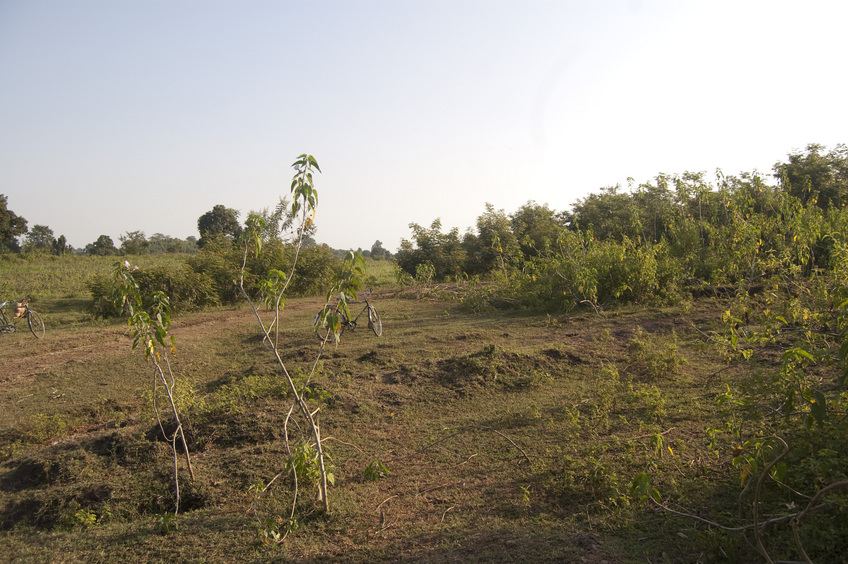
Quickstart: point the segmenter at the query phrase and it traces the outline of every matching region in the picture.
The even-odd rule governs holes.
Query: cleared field
[[[561,316],[538,312],[467,313],[445,292],[420,299],[379,282],[374,301],[383,318],[381,338],[364,329],[345,333],[341,345],[324,350],[311,389],[335,475],[328,515],[316,504],[314,485],[300,482],[294,529],[279,543],[290,515],[294,484],[285,470],[284,424],[292,400],[249,308],[229,308],[182,316],[173,321],[178,353],[173,359],[196,479],[181,475],[182,511],[170,520],[173,483],[171,452],[158,434],[150,406],[151,366],[135,352],[124,323],[96,321],[70,306],[54,318],[49,307],[67,299],[79,305],[84,296],[55,297],[41,301],[48,332],[41,342],[24,333],[0,336],[0,446],[0,538],[11,561],[132,561],[561,562],[757,561],[756,551],[741,537],[643,501],[633,489],[634,477],[649,472],[663,499],[704,519],[732,523],[740,493],[737,470],[710,448],[705,428],[717,415],[716,397],[744,374],[719,355],[707,337],[721,326],[723,304],[713,298],[663,310],[635,308]],[[310,370],[320,347],[310,324],[322,301],[307,297],[287,301],[281,335],[283,361],[296,378]],[[767,543],[788,536],[786,528],[763,533]],[[282,472],[258,503],[257,491]]]

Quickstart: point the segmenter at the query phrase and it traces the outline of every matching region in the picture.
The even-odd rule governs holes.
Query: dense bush
[[[212,279],[207,275],[196,272],[187,265],[175,268],[157,267],[137,270],[134,276],[143,296],[152,296],[154,291],[163,291],[169,298],[173,311],[183,311],[196,310],[221,304]],[[91,297],[90,308],[91,312],[100,317],[112,317],[124,314],[114,300],[114,277],[107,274],[95,276],[89,281],[88,286]],[[150,303],[142,305],[149,307]]]
[[[401,248],[395,256],[396,261],[401,270],[411,276],[415,276],[418,265],[429,263],[435,270],[435,279],[442,280],[459,275],[465,270],[466,254],[459,237],[458,229],[454,228],[447,233],[441,233],[441,221],[437,218],[428,229],[416,224],[410,224],[413,234],[414,244],[404,239],[401,243]]]
[[[467,233],[460,243],[457,228],[442,234],[440,220],[435,220],[429,229],[411,223],[412,241],[404,240],[396,257],[401,272],[418,279],[422,268],[433,269],[435,281],[451,280],[461,274],[487,276],[499,282],[492,294],[526,306],[568,309],[584,301],[595,306],[613,303],[659,303],[677,301],[687,289],[698,289],[708,285],[732,285],[743,289],[776,275],[802,277],[832,269],[835,234],[845,233],[848,222],[848,174],[848,152],[843,145],[824,155],[822,146],[810,145],[806,155],[790,154],[790,162],[775,164],[777,184],[770,184],[758,173],[743,173],[738,176],[718,175],[715,185],[705,181],[703,173],[657,176],[654,181],[624,191],[617,187],[607,188],[578,201],[570,212],[558,213],[544,205],[529,202],[509,216],[487,204],[485,213],[478,218],[476,232]]]
[[[221,303],[231,304],[237,302],[239,298],[237,282],[242,259],[241,253],[230,241],[224,238],[213,238],[207,242],[197,254],[189,257],[187,263],[195,272],[202,273],[210,278]]]

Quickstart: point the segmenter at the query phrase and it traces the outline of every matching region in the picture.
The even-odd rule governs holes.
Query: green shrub
[[[230,304],[237,302],[239,298],[237,282],[242,258],[241,254],[232,243],[225,239],[219,238],[210,240],[197,254],[190,257],[187,261],[190,267],[197,273],[207,276],[211,281],[220,302]]]
[[[663,343],[657,338],[646,335],[641,327],[637,327],[633,339],[627,343],[627,350],[631,363],[630,369],[638,375],[642,376],[649,380],[655,380],[670,377],[675,373],[678,367],[686,363],[685,358],[679,354],[676,336],[673,332],[670,341]]]
[[[143,295],[152,296],[154,291],[163,291],[169,298],[173,311],[190,311],[220,305],[220,300],[211,278],[195,271],[186,264],[175,268],[158,267],[137,270],[134,277]],[[112,276],[103,274],[90,279],[88,285],[91,300],[89,304],[89,310],[98,317],[115,317],[123,313],[116,305],[113,298],[114,288],[114,280]],[[152,301],[142,305],[146,308],[152,305]]]

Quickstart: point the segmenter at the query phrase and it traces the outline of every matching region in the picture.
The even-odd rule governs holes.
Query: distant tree
[[[503,210],[496,210],[492,204],[485,203],[486,212],[477,218],[477,234],[469,232],[463,237],[463,247],[467,254],[466,272],[470,274],[482,274],[497,269],[502,271],[519,263],[521,258],[521,252],[518,240],[512,230],[511,220]]]
[[[295,218],[292,212],[291,204],[286,197],[280,197],[277,204],[273,209],[265,208],[259,212],[251,211],[249,215],[261,217],[264,221],[264,227],[261,231],[261,236],[264,242],[289,240],[296,235],[293,227]],[[315,224],[310,224],[305,230],[305,234],[310,235],[314,235],[315,231]]]
[[[150,242],[147,240],[143,231],[134,231],[132,232],[127,232],[123,235],[118,236],[121,242],[120,250],[123,254],[134,255],[148,254],[150,245]]]
[[[414,244],[407,240],[402,240],[400,249],[395,257],[399,266],[403,271],[415,276],[418,265],[429,263],[435,270],[436,279],[443,279],[461,274],[465,263],[466,255],[459,237],[459,231],[456,227],[447,233],[441,233],[441,219],[436,219],[428,229],[414,223],[408,225],[413,232]]]
[[[147,251],[151,254],[162,254],[170,252],[169,248],[173,239],[170,237],[160,233],[154,233],[148,240],[149,247]]]
[[[386,252],[381,241],[377,240],[372,246],[370,251],[370,255],[372,259],[378,260],[382,260],[386,258]]]
[[[631,225],[631,209],[632,199],[630,194],[621,191],[621,186],[602,187],[599,193],[594,193],[578,201],[573,205],[572,212],[567,219],[570,228],[586,231],[591,231],[596,239],[603,240],[612,238],[620,241],[625,234],[632,238],[635,234]]]
[[[197,252],[197,239],[192,236],[186,238],[185,240],[165,235],[157,232],[148,239],[149,246],[147,251],[151,254],[178,253],[193,254]]]
[[[60,234],[60,237],[53,241],[52,250],[53,254],[59,256],[63,256],[67,251],[72,250],[67,244],[66,236]]]
[[[808,144],[804,152],[797,152],[788,154],[788,162],[775,164],[773,170],[782,187],[805,204],[811,201],[825,210],[832,205],[840,207],[848,203],[848,146],[841,144],[825,154],[825,146],[817,144]]]
[[[555,211],[549,208],[546,204],[540,205],[533,201],[529,201],[510,216],[513,233],[526,257],[537,256],[546,247],[556,242],[562,228],[557,219]]]
[[[113,240],[108,235],[102,235],[94,242],[85,246],[85,253],[89,255],[102,256],[114,255],[118,254],[118,250],[115,246]]]
[[[172,250],[172,252],[182,252],[186,253],[191,254],[197,253],[198,249],[198,241],[196,237],[192,236],[188,236],[185,240],[181,240],[178,247],[172,247],[172,249],[177,248],[181,250]]]
[[[20,248],[16,238],[27,231],[27,221],[22,217],[17,215],[7,208],[8,198],[4,195],[0,193],[0,251],[7,250],[14,252],[19,252]]]
[[[649,183],[640,185],[631,195],[630,224],[634,231],[635,238],[640,239],[644,242],[657,243],[666,233],[668,227],[674,223],[681,211],[675,199],[675,194],[669,187],[669,177],[661,174],[656,177],[656,185]]]
[[[55,242],[53,230],[44,225],[34,225],[25,236],[25,241],[22,246],[23,252],[33,253],[42,252],[47,253],[52,251]]]
[[[200,216],[197,223],[200,237],[197,245],[201,248],[207,244],[209,240],[218,237],[223,236],[233,240],[237,238],[242,232],[242,228],[238,220],[239,213],[237,210],[220,205],[215,205],[212,210]]]

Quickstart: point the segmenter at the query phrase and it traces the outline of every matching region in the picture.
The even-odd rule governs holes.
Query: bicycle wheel
[[[333,333],[327,320],[321,322],[320,317],[323,311],[323,310],[316,315],[313,321],[313,325],[317,325],[318,323],[322,323],[317,330],[317,335],[320,341],[326,341],[334,342]],[[343,312],[338,312],[339,320],[341,325],[341,329],[339,335],[340,337],[344,332],[348,325],[348,320]]]
[[[382,325],[380,317],[375,307],[369,305],[368,310],[368,324],[369,328],[373,331],[376,336],[381,336],[382,332]]]
[[[28,310],[27,315],[27,322],[30,330],[35,337],[39,339],[43,337],[45,333],[45,327],[40,315],[35,312],[31,310]]]

